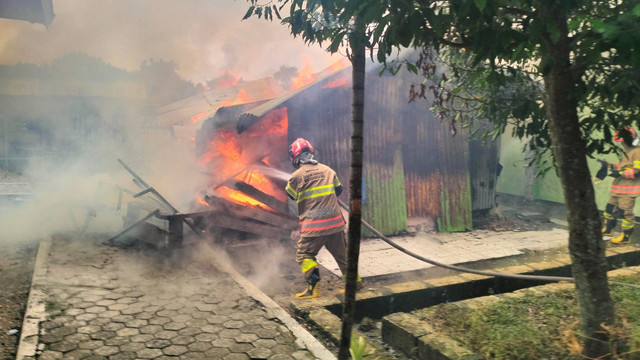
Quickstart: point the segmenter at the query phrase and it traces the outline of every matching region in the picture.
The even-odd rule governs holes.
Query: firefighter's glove
[[[620,172],[618,171],[613,171],[608,175],[615,178],[621,177],[620,176]]]
[[[599,160],[601,164],[601,166],[596,175],[596,179],[600,180],[600,181],[605,179],[607,175],[608,167],[608,163],[604,162],[606,161]]]

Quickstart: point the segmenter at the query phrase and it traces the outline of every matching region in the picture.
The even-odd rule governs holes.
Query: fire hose
[[[523,280],[558,282],[566,282],[575,283],[575,279],[571,277],[532,275],[512,274],[486,271],[471,269],[443,263],[430,259],[426,258],[403,247],[394,242],[381,233],[363,219],[361,219],[361,222],[364,227],[386,243],[398,250],[414,258],[433,265],[443,268],[459,272],[469,273],[486,276],[499,277]],[[639,285],[609,281],[610,284],[621,285],[640,289]],[[339,204],[348,212],[350,211],[347,205],[342,201],[338,199]]]

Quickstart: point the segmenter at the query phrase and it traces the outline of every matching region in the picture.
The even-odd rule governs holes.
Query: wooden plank
[[[239,217],[244,217],[254,219],[269,224],[288,229],[293,229],[298,226],[298,222],[297,218],[289,215],[285,215],[268,210],[256,207],[240,205],[218,197],[207,197],[205,200],[215,208],[235,215]]]
[[[226,228],[255,234],[267,237],[276,238],[289,238],[291,231],[286,229],[245,219],[241,219],[219,213],[213,213],[205,219],[208,226]]]
[[[270,195],[265,193],[251,185],[241,181],[229,181],[227,184],[230,188],[235,189],[252,198],[268,206],[282,214],[289,215],[289,210],[287,204],[278,200],[274,197]]]

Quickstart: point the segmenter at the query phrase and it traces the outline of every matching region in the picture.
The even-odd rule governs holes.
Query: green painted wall
[[[457,178],[451,177],[442,180],[447,182],[441,186],[441,193],[440,195],[442,216],[437,217],[438,232],[454,232],[472,230],[473,226],[472,221],[472,207],[470,191],[470,181],[469,172],[466,171]]]
[[[526,182],[525,175],[526,162],[524,158],[523,148],[524,142],[506,135],[503,135],[501,142],[500,162],[503,166],[502,172],[498,178],[497,185],[497,192],[521,196],[525,197],[525,186]],[[543,177],[536,179],[533,194],[535,200],[543,200],[564,203],[564,197],[560,181],[554,171],[550,170]],[[600,163],[593,159],[588,158],[587,161],[592,177],[597,206],[602,210],[608,201],[609,191],[613,178],[607,177],[602,181],[596,180],[595,175],[600,167]],[[599,158],[615,163],[619,161],[617,155],[607,154]],[[640,202],[636,202],[635,214],[640,214]]]
[[[366,192],[365,196],[366,202],[363,206],[362,218],[379,231],[386,235],[393,235],[407,230],[407,207],[404,182],[404,172],[401,148],[394,150],[393,159],[393,165],[390,167],[383,164],[369,163],[365,165],[364,173]],[[373,235],[363,227],[362,231],[365,236],[369,236]],[[370,206],[370,204],[375,204],[375,206]]]

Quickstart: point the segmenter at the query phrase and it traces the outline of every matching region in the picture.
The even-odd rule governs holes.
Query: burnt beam
[[[212,227],[216,227],[230,229],[255,234],[266,237],[273,238],[290,238],[291,231],[284,228],[261,223],[247,219],[238,218],[219,213],[211,213],[206,219],[207,224]]]
[[[290,215],[275,212],[262,208],[237,204],[222,198],[216,197],[210,197],[205,197],[205,201],[210,204],[212,209],[230,214],[232,214],[237,217],[244,217],[249,218],[289,230],[295,229],[298,225],[297,218]]]

